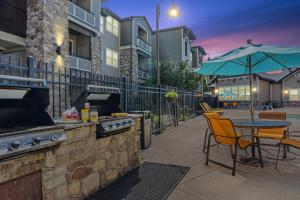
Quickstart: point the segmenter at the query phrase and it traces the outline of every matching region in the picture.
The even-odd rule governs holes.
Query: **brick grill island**
[[[73,125],[65,125],[65,133],[68,138],[55,148],[40,150],[6,160],[0,162],[0,194],[3,188],[9,187],[9,185],[16,184],[17,180],[25,179],[29,175],[34,173],[36,177],[40,173],[41,179],[30,183],[30,178],[27,184],[33,184],[33,187],[37,188],[41,185],[41,193],[44,200],[54,200],[82,199],[95,191],[108,185],[140,165],[140,138],[138,130],[140,129],[140,117],[135,119],[135,125],[132,125],[128,131],[105,137],[96,140],[96,123],[88,123]],[[29,188],[28,195],[33,195]]]

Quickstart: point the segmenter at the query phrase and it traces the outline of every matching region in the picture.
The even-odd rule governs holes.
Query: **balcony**
[[[10,3],[5,3],[1,4],[0,21],[0,31],[6,32],[15,35],[23,37],[26,37],[26,20],[27,16],[26,12],[26,8],[22,8],[22,6],[16,6]],[[20,5],[24,4],[25,3],[20,1]]]
[[[138,78],[143,79],[145,80],[150,78],[150,73],[146,71],[139,69],[138,72]]]
[[[152,49],[151,45],[150,45],[141,39],[139,38],[137,38],[137,47],[144,52],[150,55],[151,55],[152,51]]]
[[[76,69],[84,71],[86,71],[90,72],[91,70],[91,61],[86,59],[81,58],[69,55],[69,60],[70,68]]]
[[[74,18],[75,20],[74,22],[76,23],[76,19],[77,20],[87,26],[87,28],[92,28],[93,32],[94,31],[96,27],[95,26],[95,15],[87,10],[86,10],[75,4],[69,1],[68,2],[68,13],[70,17],[71,15],[71,19]]]

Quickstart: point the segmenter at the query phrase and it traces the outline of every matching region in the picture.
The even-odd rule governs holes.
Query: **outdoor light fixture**
[[[286,95],[290,92],[287,90],[288,89],[284,90],[284,94]]]
[[[255,86],[252,91],[255,93],[256,91],[257,93],[257,88]]]
[[[215,89],[215,94],[218,94],[219,92],[219,90],[217,89]]]
[[[180,16],[180,14],[179,10],[176,5],[175,0],[173,2],[173,4],[170,8],[168,12],[168,16],[172,18],[176,18]]]
[[[57,55],[61,55],[61,47],[59,46],[57,46],[56,51]]]

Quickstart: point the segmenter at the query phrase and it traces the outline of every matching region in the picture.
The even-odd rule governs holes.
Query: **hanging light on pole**
[[[159,131],[160,133],[161,123],[161,93],[160,89],[161,85],[160,76],[160,53],[159,30],[160,26],[159,25],[161,6],[160,7],[161,3],[162,0],[157,0],[156,11],[156,58],[157,80],[157,88],[159,89],[158,102],[158,106],[159,124]],[[173,3],[168,12],[168,16],[173,19],[178,17],[180,14],[180,13],[176,5],[175,0],[173,0]]]

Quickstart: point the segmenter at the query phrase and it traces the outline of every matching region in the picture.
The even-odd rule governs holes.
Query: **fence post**
[[[125,108],[124,108],[127,113],[128,111],[128,82],[126,77],[123,77],[123,81],[124,93],[124,104]]]
[[[179,122],[178,115],[178,98],[176,98],[174,109],[174,113],[175,117],[174,115],[176,122],[175,126],[178,126],[178,120]],[[175,89],[175,91],[178,95],[178,90],[176,86]]]
[[[27,77],[32,78],[34,78],[34,58],[32,56],[28,56],[27,59],[27,69],[28,67],[27,73]]]
[[[185,100],[185,91],[183,91],[183,119],[185,122],[186,118],[186,112],[185,107],[186,109],[185,105],[186,107]]]
[[[162,130],[162,124],[161,126],[162,121],[162,117],[161,114],[162,116],[161,107],[161,91],[162,93],[161,89],[161,85],[159,85],[158,88],[158,112],[159,118],[158,129],[159,127],[158,132],[159,135],[162,131],[161,128]]]
[[[192,117],[195,117],[195,103],[194,92],[192,92]]]

